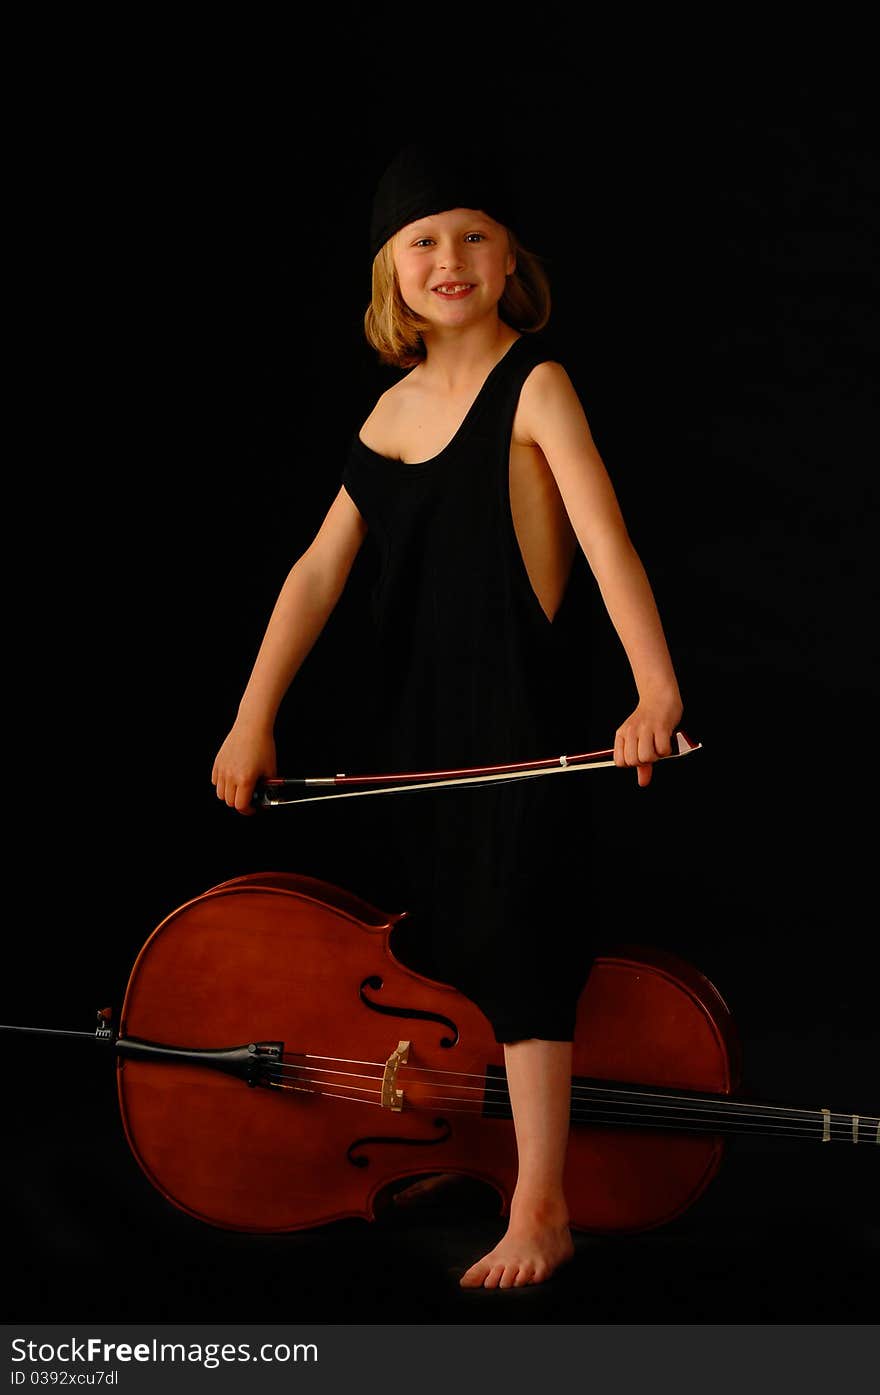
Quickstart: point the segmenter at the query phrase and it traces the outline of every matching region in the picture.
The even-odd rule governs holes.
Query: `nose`
[[[440,269],[459,268],[464,265],[463,251],[458,243],[450,240],[438,242],[437,253],[437,264]]]

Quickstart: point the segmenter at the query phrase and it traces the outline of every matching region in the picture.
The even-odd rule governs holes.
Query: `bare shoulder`
[[[558,450],[563,441],[570,448],[578,443],[583,447],[593,447],[592,437],[580,396],[563,364],[554,360],[546,360],[534,366],[524,382],[520,397],[515,424],[517,442],[539,446],[545,450],[552,445]]]
[[[405,399],[411,392],[411,386],[408,387],[410,374],[408,374],[381,393],[359,431],[360,439],[371,449],[381,454],[387,454],[390,444],[394,440],[395,431]]]

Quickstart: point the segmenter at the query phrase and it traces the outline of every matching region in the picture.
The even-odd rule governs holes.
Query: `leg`
[[[574,1254],[563,1187],[563,1174],[569,1134],[572,1042],[529,1039],[505,1045],[505,1058],[518,1152],[518,1178],[511,1204],[508,1231],[496,1247],[467,1271],[460,1282],[463,1287],[505,1288],[542,1282]]]

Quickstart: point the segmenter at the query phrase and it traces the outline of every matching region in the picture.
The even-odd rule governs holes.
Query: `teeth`
[[[462,289],[470,288],[469,283],[456,283],[452,285],[442,285],[435,288],[440,294],[453,294]]]

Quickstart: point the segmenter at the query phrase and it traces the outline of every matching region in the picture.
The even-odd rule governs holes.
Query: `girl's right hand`
[[[277,775],[276,751],[273,735],[263,727],[255,728],[236,722],[223,743],[215,759],[211,777],[218,797],[230,807],[245,815],[256,812],[251,800],[257,783],[262,778],[271,778]]]

